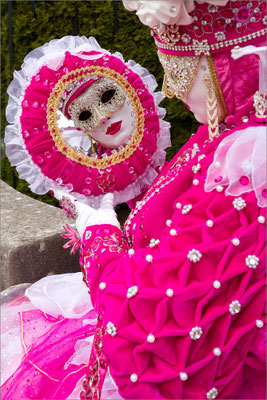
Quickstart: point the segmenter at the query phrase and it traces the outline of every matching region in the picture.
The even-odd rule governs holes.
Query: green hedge
[[[25,56],[32,50],[53,39],[75,34],[95,37],[102,47],[108,49],[112,52],[120,51],[126,60],[132,59],[148,69],[156,78],[161,88],[163,73],[162,68],[157,57],[157,52],[149,28],[142,25],[135,14],[124,9],[121,1],[117,1],[115,5],[112,0],[95,1],[43,1],[12,1],[12,18],[14,51],[13,64],[13,69],[19,70]],[[3,138],[6,124],[5,115],[5,109],[8,100],[6,90],[12,78],[10,71],[9,54],[9,36],[8,1],[1,0],[1,9],[2,67],[1,82],[2,86],[1,97],[2,104],[1,111],[1,154],[2,179],[12,186],[13,176],[12,169],[4,153]],[[167,153],[169,160],[199,126],[191,114],[179,100],[164,99],[161,105],[167,109],[166,120],[171,121],[172,131],[172,146]],[[49,195],[43,196],[37,196],[31,193],[26,182],[17,179],[17,190],[40,200],[55,204],[54,200]],[[115,13],[117,7],[116,18]]]

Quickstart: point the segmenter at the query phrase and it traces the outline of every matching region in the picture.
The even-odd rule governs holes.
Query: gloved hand
[[[114,195],[111,193],[106,194],[101,200],[99,209],[95,209],[77,200],[71,195],[63,191],[59,190],[54,190],[54,196],[61,202],[63,197],[68,198],[74,205],[76,209],[78,215],[76,221],[76,227],[80,237],[82,237],[86,228],[89,226],[94,225],[109,224],[118,227],[120,230],[120,226],[114,207]]]

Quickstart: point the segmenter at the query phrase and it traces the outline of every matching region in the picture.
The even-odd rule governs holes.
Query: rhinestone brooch
[[[216,398],[218,394],[218,392],[216,388],[212,388],[209,392],[208,391],[206,395],[208,400],[212,399],[211,400]]]
[[[194,249],[193,249],[191,250],[190,250],[187,256],[187,258],[191,261],[195,263],[197,262],[201,259],[202,255],[198,250]]]
[[[246,259],[246,264],[249,268],[256,269],[259,263],[259,258],[254,255],[249,255]]]
[[[138,287],[137,286],[133,286],[129,288],[128,287],[127,294],[127,298],[130,298],[136,295],[138,291]]]
[[[111,336],[115,336],[117,332],[116,329],[115,325],[111,322],[108,322],[106,329],[107,333],[111,335]]]
[[[189,334],[191,338],[191,339],[196,340],[200,338],[203,332],[201,328],[196,326],[197,327],[192,328],[192,329]]]
[[[240,197],[236,198],[233,202],[233,204],[234,208],[235,208],[239,211],[245,208],[246,206],[246,204],[244,200]]]
[[[233,315],[234,315],[240,312],[241,308],[241,305],[239,301],[237,300],[235,301],[233,301],[229,306],[229,312]]]

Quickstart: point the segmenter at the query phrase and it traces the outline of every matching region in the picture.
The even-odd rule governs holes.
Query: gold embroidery
[[[265,90],[264,94],[260,94],[259,90],[255,93],[254,98],[254,106],[256,113],[256,117],[261,119],[266,118],[267,110],[267,90]]]
[[[49,131],[59,151],[68,158],[80,164],[96,169],[103,169],[117,164],[130,157],[138,147],[143,137],[145,120],[143,107],[139,98],[134,89],[124,77],[115,71],[105,67],[94,66],[77,69],[66,74],[58,81],[49,97],[47,105],[47,121]],[[57,115],[58,103],[67,86],[76,80],[93,75],[108,77],[116,81],[128,95],[135,113],[135,127],[134,134],[129,143],[124,149],[115,154],[102,159],[95,159],[92,157],[76,152],[63,138],[57,123]]]
[[[217,99],[215,91],[209,74],[204,74],[203,78],[206,88],[206,98],[207,116],[208,124],[209,138],[212,139],[217,136],[219,135],[218,111],[217,106]]]
[[[158,56],[161,63],[165,72],[163,86],[162,90],[164,95],[168,98],[176,97],[181,100],[182,100],[186,97],[190,90],[194,81],[198,68],[202,56],[197,57],[193,56],[177,56],[167,55],[158,51]]]
[[[221,115],[219,117],[218,121],[220,122],[224,120],[228,114],[227,108],[224,99],[220,84],[217,75],[212,55],[206,56],[208,65],[210,75],[212,79],[213,85],[215,92],[217,100],[218,100],[221,111]]]

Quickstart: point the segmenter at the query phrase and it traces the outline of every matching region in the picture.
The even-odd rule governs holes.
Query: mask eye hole
[[[116,89],[110,89],[106,90],[102,95],[101,98],[101,102],[102,104],[106,104],[106,103],[110,102],[115,95],[116,93]]]
[[[92,113],[88,110],[86,110],[82,111],[79,115],[79,118],[78,116],[79,121],[87,121],[92,117]]]

